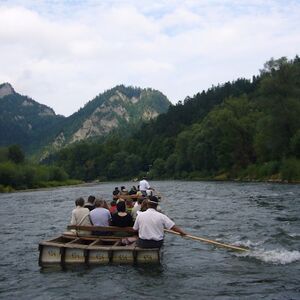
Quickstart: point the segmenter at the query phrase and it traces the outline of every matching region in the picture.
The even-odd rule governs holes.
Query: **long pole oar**
[[[222,243],[216,241],[203,238],[191,235],[182,235],[179,233],[172,230],[165,229],[165,232],[171,233],[172,234],[179,235],[183,237],[195,240],[200,241],[207,243],[213,244],[217,246],[234,250],[239,251],[249,251],[249,249],[244,248],[235,246]]]

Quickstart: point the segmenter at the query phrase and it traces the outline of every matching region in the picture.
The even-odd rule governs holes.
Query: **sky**
[[[287,0],[283,1],[265,0],[238,1],[234,0],[98,0],[0,0],[0,84],[9,81],[17,92],[49,106],[58,114],[67,116],[75,112],[99,94],[119,84],[161,90],[173,104],[213,86],[241,78],[250,78],[258,74],[264,63],[272,57],[276,59],[285,56],[291,59],[300,54],[300,0]]]

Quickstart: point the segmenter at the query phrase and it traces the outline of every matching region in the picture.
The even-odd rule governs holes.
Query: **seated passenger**
[[[137,205],[135,205],[132,209],[131,214],[134,221],[135,221],[135,220],[137,216],[137,211],[138,213],[141,209],[141,205],[143,201],[143,200],[144,199],[140,198],[136,201]]]
[[[126,212],[126,206],[124,201],[119,201],[121,202],[117,203],[117,214],[116,212],[113,216],[112,214],[112,220],[111,224],[112,226],[125,227],[132,227],[133,225],[133,220],[131,215]]]
[[[130,189],[129,194],[130,195],[136,195],[137,192],[137,188],[134,186]]]
[[[95,196],[90,195],[88,198],[87,202],[84,206],[84,207],[89,209],[89,211],[93,210],[95,207],[94,203],[96,198],[95,197]]]
[[[128,190],[124,187],[126,186],[122,186],[121,189],[120,195],[128,195]]]
[[[91,225],[89,218],[89,212],[90,212],[88,208],[84,208],[84,199],[81,197],[75,200],[75,202],[76,208],[72,210],[71,225],[78,225],[86,226]]]
[[[137,197],[143,196],[143,195],[140,189],[140,187],[138,184],[138,188],[136,194]]]
[[[113,199],[116,200],[117,200],[120,193],[120,191],[118,187],[115,187],[114,191],[113,192]]]
[[[93,209],[90,213],[90,217],[91,221],[94,226],[99,226],[108,227],[110,224],[111,219],[111,215],[108,209],[104,208],[104,200],[96,199],[95,202],[95,209]],[[97,232],[99,231],[93,233],[96,235],[106,235],[110,233],[106,232]]]
[[[107,200],[103,200],[103,204],[102,207],[108,210],[109,210],[109,206],[106,201]]]
[[[117,203],[114,199],[113,201],[111,201],[109,210],[111,214],[112,215],[117,212],[117,205],[116,207]]]
[[[134,205],[133,202],[133,200],[131,199],[126,199],[125,203],[126,207],[126,212],[130,214],[131,214],[132,209]]]
[[[70,224],[72,225],[83,226],[90,226],[91,224],[90,220],[89,215],[90,212],[88,208],[84,208],[84,199],[81,197],[75,200],[75,202],[76,208],[72,210],[72,215]],[[77,231],[78,234],[83,235],[88,235],[91,233],[87,231]]]

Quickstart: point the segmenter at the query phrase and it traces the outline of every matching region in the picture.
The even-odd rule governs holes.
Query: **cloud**
[[[249,3],[245,1],[214,0],[195,1],[197,0],[125,1],[48,1],[14,0],[6,1],[2,0],[0,7],[0,52],[1,58],[0,83],[7,81],[13,84],[16,90],[54,108],[57,113],[68,115],[76,111],[99,93],[121,83],[128,85],[156,88],[165,93],[173,103],[217,84],[243,77],[249,78],[257,73],[265,61],[272,57],[288,56],[290,59],[300,52],[300,4],[296,1],[254,0]]]

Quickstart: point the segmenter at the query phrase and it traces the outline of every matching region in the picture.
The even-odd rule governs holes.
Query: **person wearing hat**
[[[157,211],[156,209],[158,205],[158,199],[154,196],[150,196],[147,204],[148,208],[145,212],[140,212],[137,216],[136,220],[133,227],[134,230],[138,231],[138,235],[137,246],[144,248],[159,248],[163,245],[164,235],[164,229],[170,229],[179,233],[182,235],[187,235],[182,229],[175,225],[173,221],[165,215]]]

